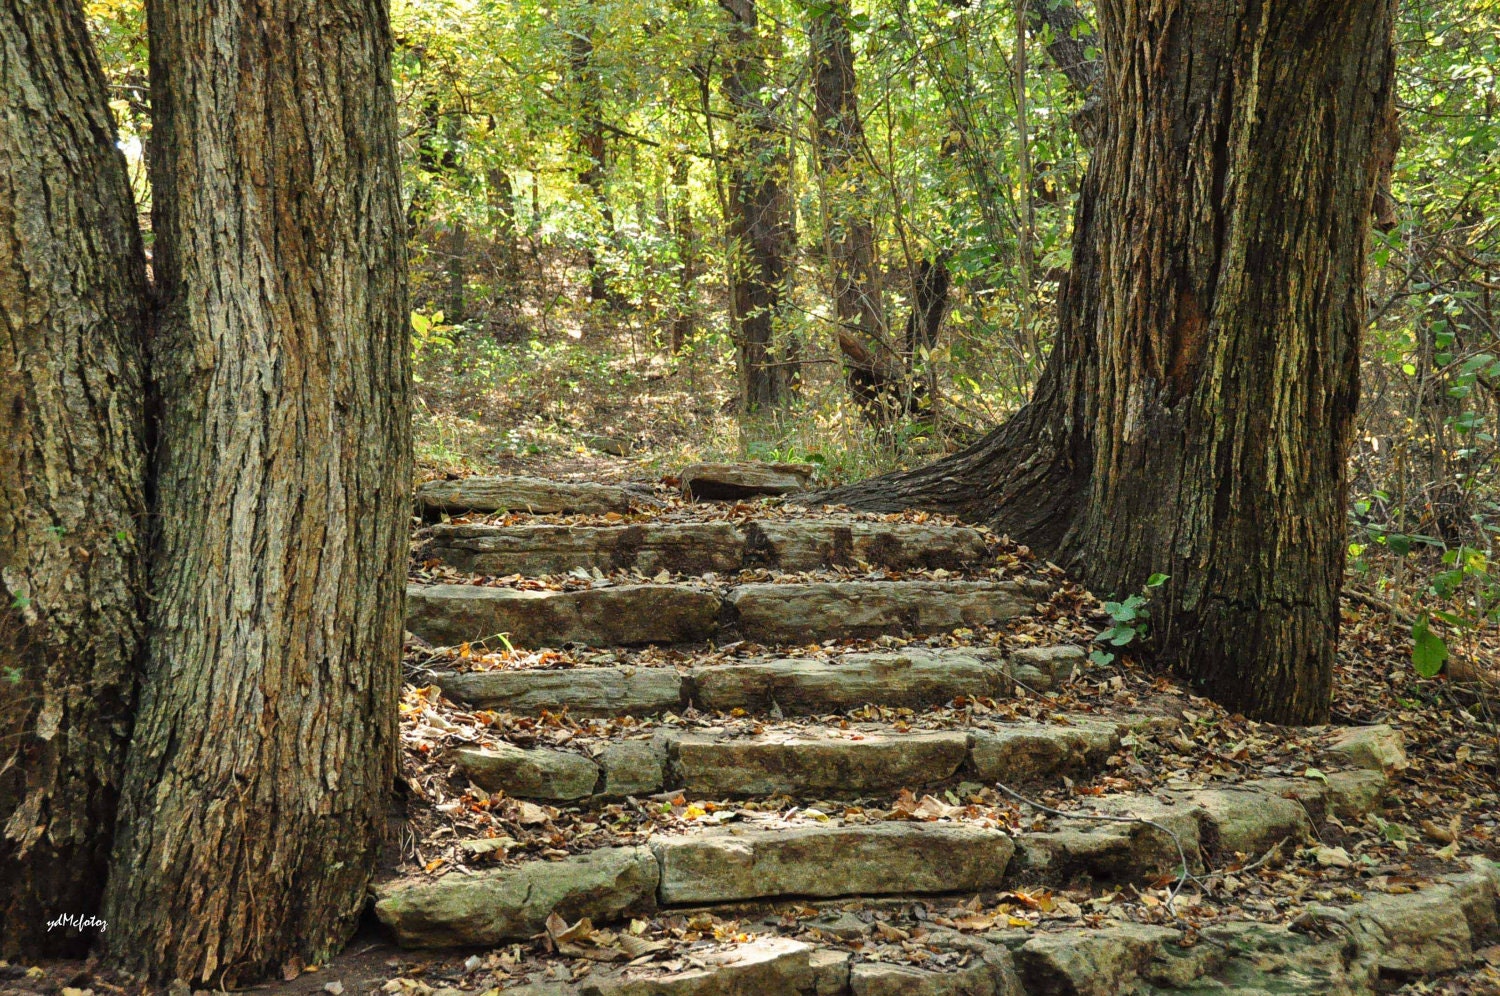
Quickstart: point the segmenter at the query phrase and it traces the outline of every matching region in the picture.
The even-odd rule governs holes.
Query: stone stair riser
[[[550,801],[578,801],[679,790],[707,799],[786,795],[803,798],[855,798],[875,793],[936,786],[962,778],[1020,786],[1063,775],[1082,776],[1100,769],[1131,724],[1093,724],[1078,726],[1024,724],[1010,730],[919,732],[903,734],[853,732],[848,738],[790,735],[756,738],[728,738],[709,733],[673,732],[659,734],[651,741],[627,741],[608,745],[595,760],[576,752],[502,745],[486,749],[458,749],[453,756],[458,766],[479,787],[517,797]]]
[[[433,679],[449,698],[480,708],[527,713],[567,711],[578,716],[647,715],[679,711],[690,704],[701,710],[727,712],[738,708],[754,713],[778,710],[784,715],[824,714],[872,705],[918,709],[947,704],[958,697],[999,698],[1012,694],[1014,673],[1023,673],[1029,690],[1050,690],[1087,662],[1081,648],[1067,648],[1072,654],[1051,656],[1047,673],[1021,661],[1030,659],[1019,653],[1007,662],[995,653],[941,649],[849,654],[834,661],[798,658],[695,667],[680,671],[674,668],[621,666],[550,670],[528,669],[439,674]]]
[[[973,528],[914,524],[823,520],[767,520],[746,522],[646,523],[613,526],[519,525],[436,525],[421,556],[464,572],[499,576],[563,574],[576,569],[604,571],[635,570],[651,576],[663,570],[680,574],[730,573],[761,567],[801,571],[866,564],[887,569],[936,569],[957,570],[982,565],[990,556],[983,535]]]
[[[407,630],[430,643],[447,646],[485,640],[499,647],[501,633],[512,646],[534,648],[572,643],[599,646],[636,646],[702,642],[725,630],[757,643],[801,645],[831,639],[857,639],[888,635],[923,635],[1003,622],[1026,613],[1048,592],[1046,586],[1035,582],[844,582],[799,584],[749,584],[731,588],[723,599],[710,590],[678,585],[625,585],[576,590],[536,590],[474,585],[413,585],[408,588]]]

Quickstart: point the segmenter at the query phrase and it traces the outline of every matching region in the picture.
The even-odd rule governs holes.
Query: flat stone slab
[[[861,962],[851,967],[849,993],[853,996],[1021,996],[1008,953],[1000,951],[989,959],[976,958],[967,965],[949,972],[927,970],[913,966],[876,962]]]
[[[815,472],[816,466],[809,464],[757,463],[695,463],[684,468],[679,475],[681,490],[690,498],[714,500],[731,500],[754,497],[783,495],[804,489]]]
[[[649,741],[629,740],[609,744],[601,750],[596,759],[605,777],[599,794],[608,798],[621,798],[632,795],[646,795],[662,790],[666,782],[666,751],[664,746]]]
[[[603,922],[654,910],[660,869],[649,847],[604,848],[558,861],[532,861],[517,867],[466,874],[452,872],[435,880],[398,881],[377,887],[375,913],[404,947],[491,946],[507,940],[526,940],[543,929],[547,917],[552,911],[572,922],[584,916]]]
[[[982,563],[991,557],[982,533],[970,527],[901,522],[853,521],[830,519],[791,519],[787,520],[754,520],[743,526],[747,549],[747,566],[764,565],[794,571],[861,564],[894,569],[957,569]]]
[[[685,733],[670,735],[668,747],[673,782],[688,791],[712,797],[787,794],[801,796],[831,793],[845,795],[924,786],[942,782],[954,776],[968,755],[968,735],[962,732],[854,734],[859,739],[775,732],[748,738],[725,738],[711,734]]]
[[[471,585],[409,585],[407,630],[436,645],[453,645],[484,640],[498,641],[498,634],[506,634],[512,646],[532,648],[572,643],[606,646],[684,643],[704,641],[717,630],[720,602],[716,594],[688,587],[663,585],[629,585],[568,591],[530,590]]]
[[[795,658],[698,668],[690,671],[688,695],[698,708],[723,711],[741,708],[751,711],[767,711],[774,703],[785,714],[814,714],[854,708],[868,704],[920,708],[945,704],[958,696],[997,697],[1008,694],[1010,686],[1004,665],[974,652],[915,648],[904,651],[848,654],[829,661]]]
[[[664,904],[712,903],[778,897],[834,898],[838,896],[979,891],[1000,886],[1014,847],[1009,836],[1001,831],[953,824],[888,822],[867,825],[766,830],[721,830],[687,836],[660,837],[651,844],[661,866],[660,901]]]
[[[739,526],[731,522],[648,523],[613,526],[574,526],[535,524],[504,526],[476,524],[434,526],[426,555],[464,572],[502,576],[514,574],[537,575],[565,573],[578,568],[606,572],[631,568],[652,576],[663,570],[682,574],[727,573],[738,571],[745,562],[745,538]]]
[[[702,957],[703,967],[665,974],[648,967],[625,969],[597,976],[579,988],[580,996],[769,996],[773,994],[817,994],[817,971],[811,962],[812,946],[790,938],[768,935],[725,950],[710,952]]]
[[[804,643],[832,638],[869,638],[884,635],[936,633],[1009,620],[1029,612],[1042,591],[1035,585],[1016,582],[954,582],[902,581],[894,582],[845,582],[790,584],[746,584],[731,590],[726,601],[733,608],[741,636],[762,643]]]
[[[574,800],[594,795],[601,769],[593,761],[574,753],[543,749],[524,749],[508,743],[480,749],[462,748],[454,752],[455,761],[475,784],[491,792],[501,792],[514,797],[555,801]]]
[[[1096,724],[1069,726],[1045,724],[1021,724],[1005,731],[977,730],[973,733],[972,760],[974,773],[982,782],[1001,782],[1009,785],[1038,781],[1062,774],[1070,774],[1099,769],[1120,742],[1114,724],[1101,722]]]
[[[525,669],[441,674],[435,680],[449,698],[483,709],[501,709],[514,712],[567,711],[579,716],[648,715],[681,709],[684,698],[684,678],[673,668],[652,668],[623,666],[556,670]]]
[[[525,512],[543,514],[568,513],[597,514],[628,511],[633,507],[647,502],[643,496],[616,485],[564,482],[521,476],[475,476],[458,480],[441,480],[425,482],[417,488],[416,497],[423,510],[431,513],[492,512]]]
[[[732,573],[745,568],[766,567],[798,571],[864,564],[893,569],[960,569],[985,562],[990,557],[982,534],[973,528],[900,522],[875,522],[823,519],[815,520],[753,520],[749,522],[648,522],[608,526],[576,526],[549,524],[437,524],[422,554],[463,572],[501,576],[565,573],[578,568],[605,572],[631,568],[652,576],[663,570],[681,574]]]

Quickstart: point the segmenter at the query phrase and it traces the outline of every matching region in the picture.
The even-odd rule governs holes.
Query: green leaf
[[[1146,583],[1146,587],[1151,588],[1159,587],[1169,579],[1169,575],[1162,573],[1153,573],[1148,579]]]
[[[1107,666],[1115,661],[1115,655],[1099,649],[1095,649],[1090,653],[1088,658],[1090,662],[1100,667]]]
[[[1111,637],[1110,643],[1115,646],[1123,646],[1128,644],[1134,639],[1137,634],[1137,630],[1133,627],[1126,625],[1120,625],[1112,628],[1110,632]]]
[[[1434,678],[1440,671],[1448,656],[1448,649],[1445,642],[1439,637],[1431,632],[1428,618],[1424,615],[1415,622],[1412,629],[1413,641],[1412,659],[1414,668],[1423,678]]]

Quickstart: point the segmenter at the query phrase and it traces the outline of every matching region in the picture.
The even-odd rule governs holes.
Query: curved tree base
[[[1147,10],[1120,0],[1098,0],[1110,106],[1077,206],[1070,274],[1060,294],[1058,342],[1033,402],[979,444],[929,467],[837,489],[819,497],[863,509],[926,508],[985,523],[1032,546],[1104,594],[1135,591],[1154,573],[1168,576],[1151,604],[1151,649],[1183,671],[1196,689],[1253,718],[1286,723],[1319,723],[1328,717],[1344,555],[1345,462],[1357,396],[1359,341],[1364,322],[1364,261],[1375,180],[1393,93],[1393,0],[1268,0],[1241,17],[1227,17],[1217,0],[1167,0]]]

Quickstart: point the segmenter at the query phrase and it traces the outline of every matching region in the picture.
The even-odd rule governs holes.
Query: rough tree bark
[[[924,469],[860,484],[824,495],[863,508],[930,507],[988,521],[1069,566],[1100,591],[1125,592],[1159,571],[1172,576],[1153,604],[1154,646],[1189,675],[1197,690],[1249,715],[1284,722],[1318,722],[1328,715],[1344,550],[1345,460],[1357,393],[1358,346],[1365,315],[1365,248],[1392,90],[1394,0],[1173,0],[1144,9],[1128,0],[1100,0],[1107,113],[1076,213],[1073,267],[1061,290],[1058,341],[1031,404],[973,448]]]
[[[299,960],[323,961],[347,939],[363,910],[394,774],[411,454],[405,260],[386,4],[381,0],[151,0],[148,4],[158,166],[154,180],[160,317],[150,352],[160,410],[148,665],[127,770],[106,904],[109,952],[116,965],[154,977],[233,983]]]
[[[824,234],[837,320],[836,337],[850,391],[867,420],[875,426],[888,426],[909,408],[911,392],[902,357],[890,342],[875,255],[874,225],[865,204],[866,196],[858,177],[857,161],[864,141],[858,106],[853,46],[848,24],[849,0],[831,0],[812,9],[809,15],[809,45],[814,93],[813,136],[824,201]]]
[[[792,241],[785,183],[789,166],[758,30],[758,17],[754,0],[718,0],[729,16],[730,61],[720,88],[735,117],[733,147],[728,151],[729,169],[728,199],[729,271],[743,401],[748,411],[775,407],[790,395],[794,369],[774,349],[773,335]]]
[[[0,580],[4,600],[0,623],[0,956],[78,954],[96,939],[97,931],[47,930],[47,921],[60,913],[98,913],[130,727],[142,640],[145,449],[143,358],[148,307],[146,267],[123,157],[78,0],[0,2],[0,411]]]

